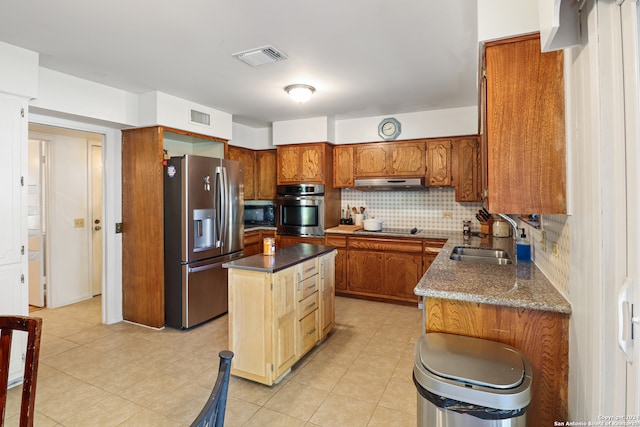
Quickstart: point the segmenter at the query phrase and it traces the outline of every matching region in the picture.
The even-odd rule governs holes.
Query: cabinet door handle
[[[316,328],[313,329],[307,333],[306,332],[306,336],[309,336],[315,333],[316,332]]]
[[[316,267],[314,266],[309,268],[305,270],[304,269],[304,273],[306,273],[315,269]]]
[[[315,306],[316,305],[315,301],[314,303],[309,304],[311,305],[306,306],[304,310],[306,311],[307,310]]]
[[[316,286],[315,283],[311,285],[306,288],[305,289],[305,290],[309,290],[314,288]]]

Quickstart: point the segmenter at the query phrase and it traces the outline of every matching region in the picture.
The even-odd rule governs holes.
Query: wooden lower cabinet
[[[269,237],[275,237],[275,231],[269,230],[254,230],[250,231],[246,231],[244,234],[244,256],[246,257],[258,254],[263,253],[263,239]]]
[[[326,235],[324,244],[337,247],[335,262],[335,292],[340,295],[361,297],[403,303],[417,303],[418,299],[413,290],[442,248],[447,240],[434,238],[426,239],[398,239],[348,235],[331,233]]]
[[[532,426],[552,426],[555,421],[568,419],[568,339],[569,315],[560,313],[521,308],[501,306],[435,298],[426,298],[427,327],[427,332],[442,332],[487,339],[511,345],[522,352],[530,361],[532,368],[532,398],[527,413],[527,425]]]
[[[335,253],[332,252],[274,273],[229,268],[229,348],[235,355],[232,361],[231,374],[268,385],[276,383],[289,372],[290,368],[323,338],[330,332],[334,325],[334,300],[332,273]]]
[[[359,292],[382,295],[383,293],[383,262],[384,254],[376,251],[349,251],[348,256],[348,290],[354,292]]]

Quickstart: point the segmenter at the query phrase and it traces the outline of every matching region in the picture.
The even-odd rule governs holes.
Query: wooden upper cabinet
[[[545,214],[566,214],[566,174],[564,84],[562,51],[541,53],[539,35],[533,35],[485,43],[484,63],[486,70],[486,107],[487,179],[487,209],[492,212],[518,214],[536,213]]]
[[[307,144],[287,145],[277,147],[277,184],[305,183],[313,183],[326,184],[327,170],[328,165],[333,170],[333,164],[332,151],[329,145],[325,143],[311,143]],[[332,174],[329,174],[329,178],[332,179]]]
[[[435,140],[426,142],[426,175],[428,186],[450,186],[452,183],[452,144],[451,140]]]
[[[350,145],[346,146],[338,146],[334,147],[334,188],[348,188],[354,186],[354,147]]]
[[[232,146],[229,146],[227,155],[230,160],[240,161],[243,165],[244,177],[244,200],[251,200],[255,198],[255,152],[250,149]]]
[[[276,150],[261,150],[256,152],[256,165],[255,176],[256,180],[255,185],[255,191],[256,199],[263,200],[274,200],[276,197]]]
[[[394,176],[424,176],[425,172],[425,144],[422,142],[408,142],[404,143],[400,143],[390,144],[391,152],[391,170]]]
[[[455,140],[453,143],[453,180],[455,187],[455,200],[458,202],[477,202],[481,201],[480,162],[480,144],[477,138]]]
[[[243,163],[244,175],[244,200],[273,200],[276,196],[276,150],[259,150],[257,151],[241,147],[229,146],[227,155],[228,159],[240,161]]]
[[[354,170],[355,178],[374,177],[423,177],[425,174],[425,142],[394,142],[390,143],[378,143],[355,145],[355,166]]]

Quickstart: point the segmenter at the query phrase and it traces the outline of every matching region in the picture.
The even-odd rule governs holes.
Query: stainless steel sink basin
[[[450,259],[457,261],[462,261],[480,263],[484,263],[502,265],[510,264],[511,261],[507,252],[499,249],[483,248],[471,247],[455,246],[451,252]]]

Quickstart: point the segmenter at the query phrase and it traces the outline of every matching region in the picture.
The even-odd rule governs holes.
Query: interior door
[[[103,195],[102,186],[102,147],[92,143],[90,153],[91,198],[92,237],[91,240],[91,250],[92,254],[91,269],[91,279],[93,296],[102,294],[102,272],[103,268],[102,257],[103,230],[102,229],[102,199]]]
[[[44,240],[43,217],[44,210],[42,185],[43,181],[43,164],[44,155],[43,150],[45,142],[38,139],[29,139],[28,156],[28,212],[27,216],[28,230],[29,276],[29,305],[39,307],[45,307],[44,252]]]
[[[640,311],[640,225],[637,220],[640,209],[640,57],[640,33],[639,29],[640,13],[637,2],[633,1],[625,1],[620,7],[622,34],[625,97],[625,124],[627,188],[627,243],[627,284],[630,288],[629,299],[634,308],[630,313],[632,318],[628,324],[632,334],[631,339],[640,335],[640,319],[638,315]],[[640,384],[640,341],[636,338],[626,366],[626,415],[640,415],[640,392],[637,388]]]

